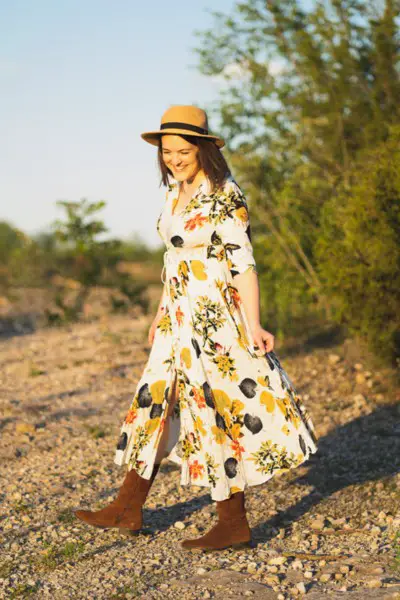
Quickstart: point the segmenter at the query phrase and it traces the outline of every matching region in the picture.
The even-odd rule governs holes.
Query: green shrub
[[[351,169],[347,185],[342,185],[337,195],[325,204],[322,213],[321,233],[315,248],[320,275],[333,302],[336,320],[346,325],[351,333],[358,335],[365,340],[372,351],[384,361],[396,362],[400,356],[400,127],[396,126],[392,130],[387,140],[375,149],[365,152]]]

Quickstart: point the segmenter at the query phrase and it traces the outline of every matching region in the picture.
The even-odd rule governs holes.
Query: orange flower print
[[[239,308],[241,303],[241,298],[239,294],[238,290],[233,287],[231,289],[231,295],[235,308]]]
[[[197,388],[193,388],[193,396],[196,403],[199,409],[204,408],[205,408],[206,404],[205,400],[204,393],[201,389]]]
[[[208,221],[207,217],[197,214],[192,218],[187,220],[185,224],[184,229],[187,231],[192,231],[197,227],[202,227],[205,223],[209,222]]]
[[[193,479],[197,479],[198,477],[202,477],[204,469],[204,465],[199,464],[199,463],[197,459],[190,464],[189,463],[189,468],[190,474]]]
[[[234,440],[231,445],[232,450],[236,459],[240,459],[241,457],[241,453],[245,451],[245,447],[241,446],[238,440]]]
[[[125,423],[129,424],[133,423],[137,416],[137,413],[135,409],[129,409],[125,419]]]
[[[176,314],[176,318],[179,326],[180,326],[183,324],[183,320],[184,314],[181,310],[179,305],[178,307],[175,314]]]

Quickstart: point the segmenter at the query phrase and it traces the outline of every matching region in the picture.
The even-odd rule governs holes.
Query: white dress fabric
[[[274,351],[261,355],[255,351],[248,322],[234,276],[256,267],[252,246],[247,202],[238,184],[230,175],[221,190],[213,193],[207,179],[202,182],[184,209],[174,213],[179,191],[179,182],[169,183],[165,203],[157,222],[157,229],[165,245],[163,279],[165,284],[164,315],[159,322],[147,361],[121,428],[114,460],[117,465],[127,464],[145,478],[150,477],[168,409],[173,380],[177,374],[178,401],[175,406],[169,443],[170,457],[181,465],[181,483],[208,487],[213,500],[221,501],[249,486],[262,484],[276,474],[298,466],[317,450],[317,441],[312,421]]]

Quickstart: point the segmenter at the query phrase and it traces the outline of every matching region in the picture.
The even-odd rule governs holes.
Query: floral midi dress
[[[163,208],[157,222],[157,229],[166,246],[162,276],[164,283],[163,315],[157,326],[150,353],[120,431],[114,462],[134,469],[144,478],[150,478],[169,406],[173,380],[176,375],[178,397],[171,419],[169,458],[181,465],[181,483],[208,487],[213,500],[221,501],[246,487],[263,483],[274,475],[298,466],[317,450],[317,441],[312,421],[276,354],[272,351],[263,355],[256,351],[242,301],[235,283],[235,275],[256,267],[252,246],[247,202],[239,186],[230,174],[220,190],[213,193],[207,178],[202,182],[184,209],[178,212],[174,211],[179,192],[179,182],[169,183]]]

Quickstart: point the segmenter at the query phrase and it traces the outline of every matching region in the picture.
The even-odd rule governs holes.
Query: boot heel
[[[254,544],[252,540],[248,540],[250,541],[235,543],[237,544],[232,544],[232,546],[231,547],[237,550],[240,549],[242,549],[254,547]]]
[[[135,537],[139,535],[139,532],[140,534],[142,530],[140,529],[133,530],[126,528],[121,528],[121,527],[117,529],[121,535],[129,537]]]

